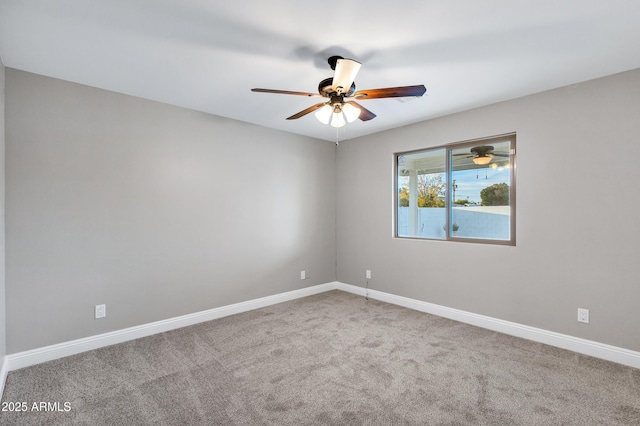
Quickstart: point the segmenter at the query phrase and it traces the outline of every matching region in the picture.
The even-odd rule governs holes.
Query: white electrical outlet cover
[[[104,304],[100,305],[96,305],[95,308],[95,319],[106,317],[106,305]]]
[[[587,323],[589,323],[589,311],[588,309],[578,308],[578,322]]]

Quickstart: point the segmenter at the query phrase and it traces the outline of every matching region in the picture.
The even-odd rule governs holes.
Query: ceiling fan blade
[[[299,112],[287,118],[287,120],[290,120],[297,119],[306,115],[314,111],[323,107],[323,106],[327,104],[323,102],[324,103],[319,103],[314,105]]]
[[[506,153],[501,153],[491,152],[490,154],[497,157],[510,157],[510,154]]]
[[[358,118],[362,121],[367,121],[372,119],[376,117],[376,114],[375,114],[354,101],[350,101],[345,103],[351,104],[361,110],[359,117]]]
[[[381,98],[404,97],[421,97],[426,91],[425,85],[415,85],[413,86],[406,86],[365,90],[356,91],[353,96],[359,100],[363,100]]]
[[[282,94],[294,95],[310,97],[322,97],[321,95],[312,93],[304,92],[289,91],[281,90],[268,89],[258,88],[254,88],[250,90],[253,92],[267,93]]]
[[[332,91],[340,93],[345,93],[349,91],[362,64],[352,59],[338,59],[336,63],[334,75],[332,83]]]

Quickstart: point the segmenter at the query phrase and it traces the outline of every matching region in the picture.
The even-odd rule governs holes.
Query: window
[[[399,237],[515,245],[515,166],[516,138],[515,134],[463,142],[435,148],[396,154],[395,236]]]

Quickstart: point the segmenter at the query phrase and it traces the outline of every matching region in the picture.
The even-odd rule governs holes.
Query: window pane
[[[447,237],[443,227],[446,222],[446,148],[432,150],[413,153],[402,154],[397,157],[397,192],[397,236],[443,239]]]
[[[509,139],[502,141],[493,141],[486,145],[480,144],[473,146],[467,146],[451,150],[451,182],[450,197],[452,206],[450,220],[450,233],[451,237],[503,240],[510,240],[511,222],[510,193],[511,185],[511,170],[510,157],[511,143]]]
[[[510,134],[453,144],[437,148],[396,154],[396,237],[406,237],[510,245],[515,245],[515,162],[516,134]]]

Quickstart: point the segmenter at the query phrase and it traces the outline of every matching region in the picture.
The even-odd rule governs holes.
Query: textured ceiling
[[[337,1],[309,2],[286,0],[238,0],[231,2],[195,0],[0,0],[0,52],[5,66],[193,109],[281,130],[333,141],[348,139],[468,109],[640,67],[640,0],[497,0]],[[358,89],[424,84],[428,93],[420,99],[368,99],[364,105],[378,116],[373,121],[352,123],[338,131],[320,123],[311,115],[288,122],[285,118],[317,102],[314,98],[250,92],[253,87],[315,92],[319,82],[333,74],[325,60],[334,53],[363,62],[356,80]]]

